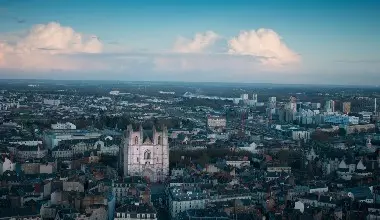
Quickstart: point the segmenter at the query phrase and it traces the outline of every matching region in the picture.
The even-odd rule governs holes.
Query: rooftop
[[[156,214],[156,211],[154,207],[145,203],[134,203],[132,204],[127,204],[120,207],[116,209],[116,212],[119,213],[139,214]]]

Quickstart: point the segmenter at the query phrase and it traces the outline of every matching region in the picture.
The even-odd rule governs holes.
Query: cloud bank
[[[38,70],[49,69],[75,70],[84,67],[86,67],[79,62],[69,58],[68,56],[59,56],[64,55],[82,53],[86,53],[90,54],[102,52],[103,46],[96,36],[87,36],[74,31],[71,27],[65,27],[56,22],[52,22],[45,25],[36,25],[31,28],[25,37],[20,39],[14,43],[8,43],[7,41],[0,43],[0,67],[9,68]]]
[[[176,42],[173,50],[174,52],[183,53],[198,53],[205,52],[203,51],[211,46],[212,46],[219,37],[219,35],[212,31],[208,31],[204,33],[197,33],[193,39],[188,39],[183,37],[179,37]]]
[[[193,72],[212,73],[219,72],[228,73],[232,75],[266,71],[270,66],[270,71],[281,72],[289,66],[295,66],[301,62],[301,57],[284,43],[280,35],[270,29],[263,29],[244,31],[228,40],[222,39],[220,35],[210,30],[202,33],[196,33],[192,38],[180,37],[174,42],[173,47],[168,49],[169,52],[148,52],[142,53],[127,51],[114,53],[101,42],[97,36],[80,33],[73,29],[55,22],[40,24],[32,27],[25,36],[16,35],[13,40],[9,40],[9,33],[6,40],[1,41],[0,34],[0,69],[20,69],[24,71],[49,71],[53,70],[90,72],[95,71],[121,72],[125,71],[134,72],[145,72],[177,74]],[[217,41],[225,44],[227,49],[220,52],[213,51],[213,47]],[[142,51],[150,48],[136,48],[136,51]]]
[[[274,31],[270,29],[258,29],[257,31],[253,30],[249,31],[243,31],[237,36],[228,41],[229,50],[229,54],[254,56],[259,57],[260,62],[265,65],[270,66],[280,66],[289,64],[300,63],[300,57],[297,53],[293,51],[283,42],[281,37]]]

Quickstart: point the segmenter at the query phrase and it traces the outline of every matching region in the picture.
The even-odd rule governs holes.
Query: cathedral
[[[144,130],[141,125],[139,131],[134,131],[130,124],[123,135],[122,145],[120,151],[120,167],[123,171],[124,177],[129,176],[138,176],[147,178],[151,182],[164,181],[169,173],[169,156],[168,135],[167,128],[163,127],[162,131],[157,131],[154,126],[152,130]]]

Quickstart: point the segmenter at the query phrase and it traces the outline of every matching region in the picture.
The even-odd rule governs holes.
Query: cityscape
[[[226,0],[222,1],[96,0],[0,0],[0,220],[294,220],[380,220],[380,61],[380,2],[373,0],[324,1],[274,0]]]
[[[376,219],[379,215],[378,173],[380,169],[379,133],[380,115],[377,111],[377,98],[379,94],[377,87],[352,88],[283,86],[254,84],[222,84],[212,85],[197,83],[99,82],[24,80],[2,80],[0,93],[1,175],[1,216],[8,219],[239,219]]]

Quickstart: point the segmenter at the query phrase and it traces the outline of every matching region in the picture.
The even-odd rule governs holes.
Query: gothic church
[[[162,131],[157,131],[154,126],[152,130],[143,130],[142,125],[138,131],[134,131],[130,124],[123,135],[122,145],[120,151],[120,167],[123,171],[124,177],[129,176],[138,176],[147,178],[152,182],[164,181],[169,173],[169,157],[168,134],[167,128],[163,127]]]

